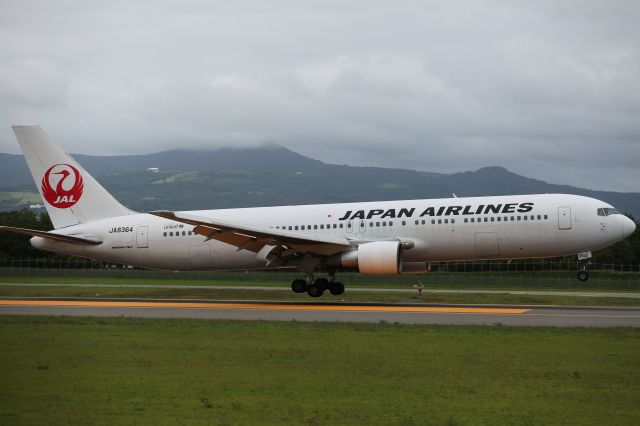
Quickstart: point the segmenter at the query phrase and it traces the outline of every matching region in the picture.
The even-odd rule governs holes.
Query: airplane
[[[137,213],[123,206],[80,165],[36,125],[12,127],[55,229],[49,232],[4,226],[0,230],[29,235],[32,246],[47,251],[145,268],[161,270],[186,271],[294,269],[305,275],[291,282],[292,291],[319,298],[327,291],[336,296],[346,291],[344,284],[336,280],[336,273],[348,269],[364,275],[396,275],[428,272],[430,262],[499,259],[546,258],[577,254],[581,264],[577,279],[585,282],[589,277],[586,265],[592,251],[609,246],[631,235],[636,227],[634,222],[603,201],[588,197],[564,194],[546,194],[368,202],[188,211],[156,211]],[[313,278],[316,273],[327,273],[326,277]]]

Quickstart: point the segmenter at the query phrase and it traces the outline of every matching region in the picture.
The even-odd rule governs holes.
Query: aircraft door
[[[366,230],[366,221],[364,220],[360,220],[358,224],[358,232],[360,233],[364,233]]]
[[[572,228],[571,207],[558,207],[558,228],[561,230],[567,230]]]
[[[148,226],[138,226],[136,232],[136,243],[138,248],[148,248]]]

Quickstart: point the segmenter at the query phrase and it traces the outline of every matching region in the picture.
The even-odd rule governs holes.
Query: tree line
[[[594,261],[599,263],[640,264],[640,230],[624,240],[608,248],[594,252]],[[49,258],[61,255],[36,249],[31,246],[28,237],[8,232],[0,232],[0,258]],[[0,212],[0,225],[47,231],[53,230],[53,226],[46,212],[36,213],[31,210],[24,209],[15,211]],[[628,215],[631,219],[635,220],[632,216]]]

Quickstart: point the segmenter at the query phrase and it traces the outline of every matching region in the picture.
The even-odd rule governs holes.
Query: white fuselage
[[[620,214],[598,215],[598,208],[610,207],[607,203],[588,197],[559,194],[529,195],[416,200],[211,210],[190,212],[201,217],[230,221],[277,230],[285,230],[307,235],[340,236],[359,243],[377,240],[411,240],[413,247],[402,252],[404,262],[420,262],[459,260],[535,258],[569,255],[603,248],[623,239],[636,228],[632,221]],[[195,234],[190,225],[147,214],[131,214],[58,229],[56,233],[94,238],[104,242],[96,246],[64,243],[33,237],[32,244],[38,248],[73,255],[154,269],[173,270],[229,270],[262,269],[267,266],[253,252]]]

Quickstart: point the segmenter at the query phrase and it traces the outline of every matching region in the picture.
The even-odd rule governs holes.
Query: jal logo
[[[82,176],[76,168],[67,164],[56,164],[47,170],[43,178],[41,187],[43,196],[48,203],[56,208],[65,209],[73,206],[79,201],[82,195],[84,187]]]

